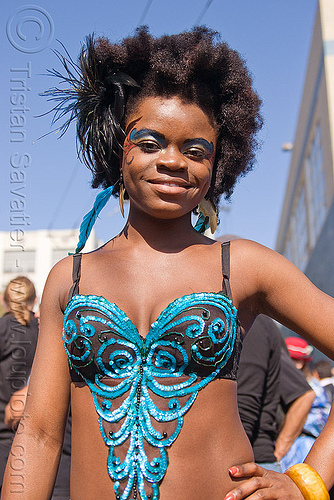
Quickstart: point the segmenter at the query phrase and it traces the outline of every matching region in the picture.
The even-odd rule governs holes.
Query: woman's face
[[[197,105],[184,103],[178,98],[149,97],[142,100],[130,116],[126,125],[126,136],[123,153],[122,170],[124,185],[130,200],[130,211],[138,210],[155,217],[166,219],[179,217],[188,213],[198,205],[208,191],[211,180],[215,153],[216,139],[216,133],[206,114]]]

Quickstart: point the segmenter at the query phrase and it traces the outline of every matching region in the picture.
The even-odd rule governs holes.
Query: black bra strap
[[[232,300],[232,296],[229,279],[230,277],[230,241],[226,241],[228,242],[223,242],[221,246],[222,256],[222,272],[223,278],[222,289],[223,293],[229,297]]]
[[[72,279],[73,283],[68,296],[68,301],[70,301],[75,294],[76,296],[79,292],[79,284],[81,273],[81,261],[82,255],[83,254],[79,253],[73,255],[73,262]]]

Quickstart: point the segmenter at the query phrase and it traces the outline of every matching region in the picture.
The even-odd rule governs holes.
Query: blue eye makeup
[[[129,137],[130,141],[137,145],[145,150],[147,149],[150,150],[154,149],[154,144],[163,149],[167,147],[167,144],[165,140],[164,135],[154,130],[144,128],[144,129],[137,130],[135,127],[131,132]]]
[[[123,148],[126,154],[135,146],[141,148],[143,152],[152,153],[167,148],[168,145],[163,134],[151,129],[145,128],[138,130],[134,127],[126,138]],[[200,161],[204,159],[208,160],[212,164],[214,160],[214,144],[202,138],[185,139],[180,152],[195,161]]]
[[[208,160],[213,165],[214,157],[214,145],[211,141],[210,143],[203,138],[196,138],[194,139],[190,139],[185,141],[182,149],[182,153],[194,159],[199,161],[204,159]]]
[[[208,141],[203,138],[193,138],[195,139],[190,139],[185,141],[183,145],[189,147],[193,146],[197,147],[196,146],[200,145],[206,150],[207,154],[213,154],[214,152],[214,146],[212,142],[209,143]]]

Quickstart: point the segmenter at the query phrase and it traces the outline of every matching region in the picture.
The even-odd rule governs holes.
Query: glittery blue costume
[[[74,255],[73,282],[64,319],[63,340],[70,367],[72,382],[85,381],[91,390],[102,436],[109,449],[107,468],[114,485],[116,499],[126,500],[130,499],[159,500],[159,483],[164,479],[168,464],[168,449],[178,437],[182,427],[184,414],[191,408],[199,391],[215,378],[226,378],[235,380],[241,347],[241,338],[237,318],[237,311],[232,302],[229,284],[229,244],[222,244],[223,290],[218,293],[203,292],[187,295],[175,300],[166,307],[152,325],[146,337],[142,337],[126,314],[115,304],[102,297],[94,295],[79,295],[79,286],[81,254]]]

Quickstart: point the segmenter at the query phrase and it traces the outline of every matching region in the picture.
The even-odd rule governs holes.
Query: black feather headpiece
[[[78,150],[87,166],[96,172],[103,167],[107,170],[113,155],[118,156],[118,152],[124,141],[125,135],[122,125],[128,93],[127,88],[139,87],[135,80],[123,72],[115,65],[108,64],[108,61],[99,60],[93,35],[86,37],[86,42],[81,51],[77,65],[62,44],[66,57],[60,51],[54,50],[66,73],[62,75],[57,69],[48,70],[48,74],[60,79],[60,86],[52,88],[41,94],[58,103],[51,110],[54,114],[52,122],[53,124],[67,117],[58,129],[62,136],[67,130],[71,122],[75,120],[77,124],[77,137],[79,145]],[[115,179],[111,177],[105,185],[115,184]],[[67,84],[67,88],[62,88],[63,84]]]

